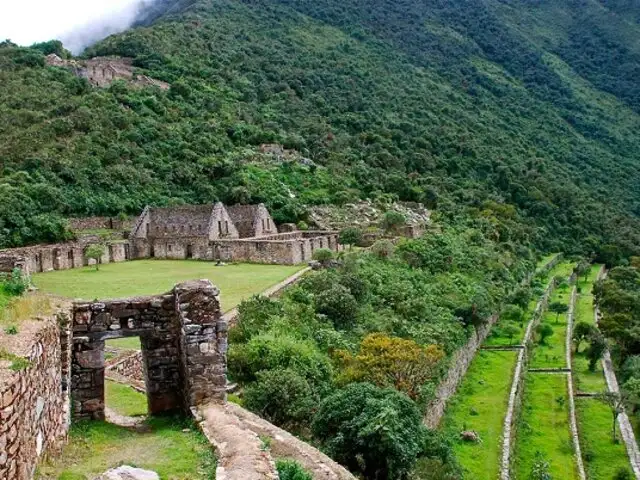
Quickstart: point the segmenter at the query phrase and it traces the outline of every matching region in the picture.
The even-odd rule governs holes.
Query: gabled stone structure
[[[259,237],[276,234],[279,232],[270,214],[263,203],[255,205],[245,205],[237,204],[227,208],[229,215],[239,234],[239,238],[248,238]]]

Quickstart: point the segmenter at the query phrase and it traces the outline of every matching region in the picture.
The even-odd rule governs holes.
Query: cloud
[[[132,25],[140,11],[151,4],[154,0],[0,0],[8,4],[0,6],[0,40],[9,39],[15,43],[28,46],[34,43],[56,39],[62,40],[66,48],[77,54],[89,45],[111,34],[125,30]]]

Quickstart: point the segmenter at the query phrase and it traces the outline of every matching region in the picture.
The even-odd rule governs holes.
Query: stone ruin
[[[99,87],[107,87],[116,80],[124,80],[136,86],[153,86],[166,91],[171,86],[167,83],[136,72],[132,64],[132,59],[121,57],[95,57],[88,60],[68,60],[60,58],[57,54],[52,54],[45,56],[45,63],[50,66],[68,68],[78,76],[82,78],[86,78],[90,84]]]
[[[173,411],[189,412],[192,407],[211,401],[221,401],[225,398],[226,378],[227,323],[221,317],[218,297],[219,291],[207,279],[179,284],[170,292],[164,295],[117,300],[105,302],[77,303],[73,304],[71,334],[72,339],[71,360],[71,382],[72,416],[77,419],[104,419],[105,340],[134,336],[140,337],[149,412],[155,414]]]

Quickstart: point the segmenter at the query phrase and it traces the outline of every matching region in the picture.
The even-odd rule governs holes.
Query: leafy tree
[[[244,405],[249,409],[259,414],[264,418],[273,423],[284,428],[298,429],[307,422],[311,416],[312,411],[318,400],[307,380],[297,372],[289,368],[277,368],[270,370],[256,372],[256,381],[246,387],[244,393]]]
[[[625,402],[625,406],[630,409],[631,413],[636,413],[640,408],[640,378],[632,377],[625,381],[625,382],[622,386],[623,395]]]
[[[404,215],[399,212],[395,211],[387,211],[383,216],[382,223],[382,227],[385,231],[390,232],[396,232],[401,226],[405,225],[406,221]]]
[[[352,471],[361,473],[365,479],[378,480],[402,478],[411,470],[422,448],[426,430],[422,423],[420,411],[409,398],[393,389],[383,389],[367,383],[353,383],[323,399],[312,423],[312,432],[329,454]]]
[[[540,323],[536,328],[536,332],[538,335],[540,344],[546,344],[546,339],[551,336],[553,335],[554,331],[552,327],[548,324],[546,323]]]
[[[517,305],[507,305],[501,313],[501,319],[517,323],[522,324],[524,317],[524,310]]]
[[[596,368],[597,363],[602,357],[607,347],[605,339],[603,335],[599,331],[595,330],[590,337],[590,342],[589,346],[586,351],[586,356],[589,361],[589,370],[593,372]]]
[[[356,245],[361,242],[362,238],[362,230],[358,228],[354,227],[349,227],[344,229],[339,232],[339,242],[344,245],[349,245],[350,249],[354,245]]]
[[[624,383],[628,380],[632,378],[640,378],[640,355],[632,355],[627,358],[624,362],[620,370],[619,379]]]
[[[312,255],[312,259],[322,263],[326,263],[333,259],[334,255],[333,251],[327,248],[319,248],[314,250]]]
[[[97,270],[99,269],[99,265],[102,257],[105,253],[106,249],[105,249],[104,245],[98,244],[92,244],[87,247],[84,252],[84,255],[87,260],[94,260],[96,269]]]
[[[587,322],[581,321],[574,326],[573,332],[573,341],[575,345],[575,349],[576,353],[578,353],[582,342],[589,340],[594,331],[595,327],[591,324]]]
[[[336,328],[344,329],[350,327],[355,323],[358,313],[358,304],[355,298],[347,288],[340,284],[334,285],[317,295],[316,300],[316,311],[327,316],[334,324]]]
[[[508,324],[502,329],[502,333],[508,338],[510,343],[513,343],[513,337],[519,334],[520,332],[520,328],[513,324]]]
[[[387,259],[391,257],[394,253],[395,247],[391,241],[386,239],[377,240],[372,246],[371,250],[375,256],[381,259]]]
[[[373,333],[364,338],[360,345],[359,352],[353,357],[346,352],[343,352],[343,361],[346,365],[343,375],[343,382],[369,382],[381,387],[393,387],[414,399],[418,398],[423,385],[434,378],[436,374],[441,361],[444,357],[444,352],[439,346],[431,345],[424,347],[411,340],[392,337],[379,333]]]
[[[624,397],[620,393],[614,392],[604,392],[598,395],[599,399],[610,408],[612,416],[612,440],[615,444],[617,442],[616,431],[616,426],[617,420],[619,416],[624,410],[624,405],[625,401]]]
[[[624,467],[619,467],[614,475],[613,480],[633,480],[634,476],[630,470],[628,468]]]
[[[552,302],[548,307],[549,311],[555,313],[556,313],[556,316],[555,321],[557,324],[559,317],[559,315],[567,312],[569,307],[566,303],[558,301],[559,302]]]
[[[591,264],[587,260],[583,259],[576,264],[573,270],[577,278],[583,277],[583,281],[585,281],[591,269]]]

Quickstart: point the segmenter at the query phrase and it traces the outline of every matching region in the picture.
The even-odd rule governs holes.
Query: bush
[[[299,464],[295,461],[287,460],[276,460],[276,466],[280,480],[313,480],[313,477]]]
[[[539,343],[541,344],[545,344],[548,337],[552,336],[554,332],[552,327],[549,324],[545,323],[541,323],[536,327],[536,331],[539,337]]]
[[[259,414],[268,421],[284,428],[297,428],[310,419],[313,407],[317,404],[318,398],[313,392],[307,380],[297,372],[290,368],[282,369],[278,368],[272,370],[256,372],[257,381],[246,387],[244,397],[244,405],[249,409]]]
[[[415,464],[418,454],[423,450],[426,429],[423,425],[420,412],[414,403],[405,395],[393,389],[382,389],[368,383],[353,383],[329,396],[322,401],[312,424],[312,431],[315,437],[319,439],[328,454],[354,472],[360,472],[367,479],[382,480],[404,478]]]
[[[349,227],[340,231],[338,239],[340,244],[352,246],[357,244],[361,242],[362,238],[362,232],[359,228],[353,227]]]
[[[327,248],[319,248],[315,250],[314,251],[312,255],[313,260],[315,260],[323,263],[333,259],[334,255],[333,251]]]
[[[624,467],[619,467],[614,475],[613,480],[631,480],[635,477],[633,475],[628,468]]]
[[[247,344],[232,345],[229,351],[228,366],[230,374],[234,380],[245,383],[257,380],[257,373],[264,370],[285,369],[289,368],[295,371],[307,380],[314,391],[323,391],[328,387],[332,374],[331,364],[328,358],[318,350],[312,342],[286,335],[274,335],[267,333],[254,336]]]
[[[405,216],[396,211],[387,211],[384,215],[382,221],[382,227],[387,231],[396,231],[399,227],[404,225],[406,222]]]
[[[236,342],[245,342],[258,333],[266,326],[268,321],[271,317],[280,315],[282,312],[282,305],[277,301],[272,300],[264,296],[257,295],[248,300],[242,301],[238,308],[239,314],[237,323],[235,327],[229,331],[229,341],[233,343]]]
[[[374,255],[380,259],[388,259],[393,255],[395,248],[394,244],[390,240],[382,239],[378,240],[372,245],[371,250]]]
[[[12,296],[20,296],[26,291],[29,286],[29,278],[23,274],[22,270],[18,268],[14,268],[11,273],[0,278],[0,286],[4,292]]]
[[[336,328],[345,329],[350,327],[355,324],[358,312],[358,304],[355,298],[345,286],[341,285],[334,285],[317,295],[316,300],[316,311],[327,316],[333,323]]]

